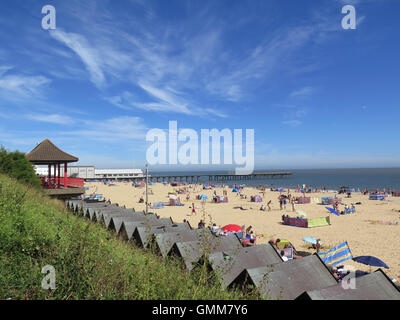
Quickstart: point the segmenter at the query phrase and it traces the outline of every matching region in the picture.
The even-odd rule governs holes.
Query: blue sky
[[[79,164],[107,168],[144,167],[147,144],[145,138],[148,130],[154,128],[167,129],[169,120],[177,120],[179,128],[206,129],[255,129],[255,169],[371,167],[400,167],[399,133],[400,32],[400,2],[395,0],[299,0],[160,1],[143,0],[93,1],[35,1],[17,0],[12,2],[0,1],[0,144],[11,150],[29,151],[39,142],[47,137],[64,150],[80,158]],[[347,4],[355,5],[357,15],[357,30],[343,30],[341,8]],[[56,8],[56,30],[43,30],[41,8],[48,3]],[[167,166],[160,169],[187,169]]]

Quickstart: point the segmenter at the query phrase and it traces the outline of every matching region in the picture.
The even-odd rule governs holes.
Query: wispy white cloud
[[[290,93],[290,97],[301,97],[308,96],[315,92],[316,89],[315,88],[310,86],[306,86],[306,87],[301,88]]]
[[[0,92],[3,98],[15,100],[23,99],[38,95],[44,87],[45,85],[49,84],[51,80],[43,76],[36,76],[20,74],[15,73],[11,74],[8,72],[14,68],[10,66],[0,66]]]
[[[103,71],[101,67],[101,59],[97,50],[92,47],[84,36],[75,33],[71,33],[65,32],[58,28],[59,29],[49,31],[50,35],[55,39],[59,41],[64,44],[77,54],[84,64],[87,70],[89,71],[91,80],[95,85],[99,87],[103,86],[106,80]]]
[[[291,127],[297,127],[301,125],[303,123],[299,120],[295,120],[297,119],[293,120],[287,120],[282,122],[282,124],[287,125]]]
[[[24,118],[35,121],[49,123],[61,125],[67,125],[73,123],[74,123],[75,120],[69,116],[56,114],[27,114]]]
[[[121,116],[98,121],[90,120],[82,120],[84,129],[79,129],[77,130],[60,132],[63,136],[70,137],[77,137],[86,141],[100,141],[109,143],[112,142],[122,143],[124,141],[145,141],[146,134],[148,129],[141,118],[137,117]]]

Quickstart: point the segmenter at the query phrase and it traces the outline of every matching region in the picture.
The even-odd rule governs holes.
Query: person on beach
[[[201,219],[198,224],[198,229],[201,229],[205,227],[205,222]]]
[[[291,200],[292,210],[294,213],[295,209],[295,199],[293,198]]]
[[[316,251],[318,254],[321,246],[321,239],[317,239],[316,244],[313,244],[312,246],[315,250],[316,248]]]
[[[194,203],[192,203],[192,215],[195,215],[196,214],[195,207]]]
[[[250,240],[250,243],[253,244],[255,243],[256,238],[253,232],[254,231],[251,231],[249,236]]]
[[[213,234],[216,234],[219,229],[215,223],[214,222],[211,230]]]
[[[268,211],[271,211],[271,206],[272,200],[271,200],[267,203]]]
[[[278,252],[279,250],[278,244],[280,241],[279,237],[278,239],[276,239],[272,238],[272,239],[268,241]]]

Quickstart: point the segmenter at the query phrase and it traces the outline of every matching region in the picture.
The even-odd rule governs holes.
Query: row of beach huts
[[[355,278],[355,286],[344,286],[334,276],[329,268],[317,254],[306,256],[299,259],[284,261],[276,249],[270,244],[260,244],[248,247],[243,246],[238,237],[234,235],[221,237],[214,235],[209,228],[198,229],[194,228],[186,221],[181,223],[174,222],[171,218],[161,218],[153,213],[138,212],[109,202],[76,200],[66,200],[66,207],[75,214],[94,222],[100,223],[118,237],[130,242],[134,245],[145,248],[154,245],[157,253],[164,257],[172,255],[179,257],[189,273],[202,261],[207,263],[209,267],[219,275],[222,291],[234,287],[246,288],[253,285],[265,298],[274,299],[293,300],[297,299],[322,300],[400,300],[400,290],[387,276],[381,269],[366,275]]]

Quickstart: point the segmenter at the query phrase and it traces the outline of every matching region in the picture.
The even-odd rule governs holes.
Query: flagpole
[[[146,211],[145,211],[147,215],[148,211],[148,165],[146,162]]]

